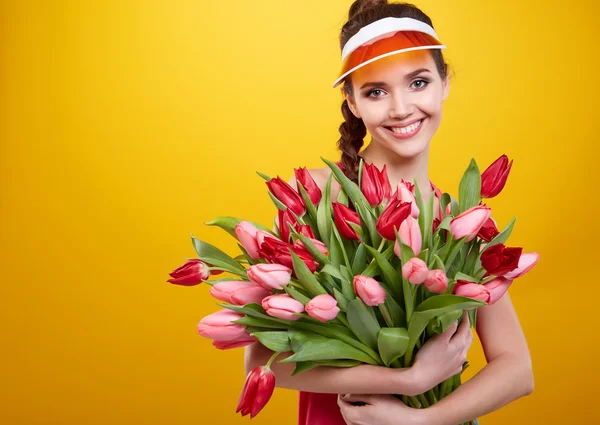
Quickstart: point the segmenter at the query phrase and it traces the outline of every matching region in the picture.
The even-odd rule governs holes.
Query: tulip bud
[[[402,267],[402,275],[409,283],[414,284],[420,284],[424,282],[428,275],[429,271],[427,265],[424,261],[417,257],[413,257],[406,262]]]
[[[228,341],[223,341],[213,340],[212,345],[216,348],[222,350],[232,349],[249,345],[257,341],[257,339],[246,332],[238,338]]]
[[[325,244],[322,242],[313,238],[309,238],[309,239],[315,246],[324,256],[328,256],[328,250]],[[293,245],[294,246],[299,248],[306,249],[303,243],[300,239],[297,239]]]
[[[300,319],[302,317],[296,314],[304,312],[304,305],[287,294],[278,294],[276,295],[272,295],[263,299],[262,306],[268,315],[281,319],[293,321]]]
[[[428,274],[424,282],[424,284],[431,293],[436,294],[444,294],[448,287],[448,279],[446,275],[443,270],[439,269],[435,269],[428,272]]]
[[[209,291],[216,299],[232,304],[239,305],[244,305],[252,303],[260,304],[265,297],[271,295],[271,291],[265,289],[253,282],[241,281],[223,281],[215,284]]]
[[[529,252],[527,253],[523,253],[520,255],[517,268],[503,275],[508,279],[515,279],[524,275],[536,265],[539,259],[539,253],[533,252]]]
[[[288,223],[290,223],[297,232],[300,225],[295,215],[291,213],[289,209],[283,210],[278,210],[278,223],[279,233],[282,241],[289,242],[290,240],[290,229]]]
[[[470,241],[476,236],[491,214],[491,209],[484,205],[478,205],[468,209],[461,214],[451,220],[450,225],[450,231],[453,236],[457,240],[467,236],[466,242]]]
[[[512,282],[512,279],[507,279],[503,277],[498,277],[482,285],[489,291],[490,297],[488,304],[490,305],[493,304],[499,300],[505,293],[508,289]]]
[[[401,223],[399,231],[399,235],[403,243],[411,247],[415,255],[417,255],[421,252],[422,244],[422,238],[421,233],[417,219],[416,219],[411,216],[409,216]]]
[[[327,322],[336,318],[340,310],[334,297],[328,294],[321,294],[312,299],[306,304],[305,309],[307,314],[312,317],[323,322]]]
[[[259,246],[256,238],[258,230],[252,223],[246,221],[242,221],[233,228],[237,237],[241,244],[248,254],[253,260],[258,260],[260,257],[258,251]]]
[[[381,286],[375,279],[361,275],[354,276],[353,283],[354,291],[365,304],[371,306],[376,306],[385,302],[386,294],[385,290]]]
[[[376,228],[379,234],[384,238],[388,240],[395,240],[396,238],[394,228],[399,229],[403,221],[410,215],[411,209],[411,203],[405,202],[392,198],[377,220],[376,224]]]
[[[484,251],[480,257],[482,266],[486,271],[488,275],[502,276],[518,267],[520,257],[522,252],[522,248],[509,248],[504,246],[504,244],[495,244]]]
[[[492,198],[498,195],[504,187],[513,162],[512,160],[508,164],[508,158],[506,155],[502,155],[491,164],[481,175],[481,198]]]
[[[250,414],[252,418],[258,414],[264,407],[270,399],[273,393],[275,386],[275,376],[268,366],[257,366],[251,370],[247,377],[237,406],[236,413],[241,412],[242,417]]]
[[[360,226],[360,219],[358,213],[354,212],[348,207],[343,204],[335,202],[332,202],[333,212],[335,225],[339,232],[342,237],[347,239],[354,240],[360,240],[360,238],[356,231],[347,223],[347,221],[354,223]]]
[[[166,281],[170,283],[186,286],[191,286],[196,285],[209,278],[211,274],[206,264],[198,259],[189,259],[187,262],[170,273],[171,279]]]
[[[299,225],[299,228],[298,233],[299,233],[307,237],[314,239],[315,237],[314,233],[311,226],[309,225]]]
[[[361,184],[361,190],[372,207],[376,207],[385,200],[389,200],[390,197],[391,187],[386,170],[386,164],[380,172],[375,165],[365,163],[363,168]]]
[[[294,169],[297,185],[298,193],[300,193],[300,184],[305,189],[309,198],[314,205],[318,205],[322,197],[322,193],[319,187],[311,175],[306,168],[307,167],[303,167],[298,169]]]
[[[418,218],[420,212],[415,199],[414,194],[414,185],[410,184],[410,186],[402,179],[398,184],[396,195],[398,200],[402,202],[407,202],[411,204],[411,213],[410,213],[413,218]]]
[[[281,290],[290,283],[292,269],[284,265],[278,264],[257,264],[247,268],[247,274],[249,279],[269,291],[273,289]]]
[[[231,322],[242,318],[245,315],[226,309],[224,309],[209,315],[200,320],[197,329],[199,334],[204,337],[219,341],[232,341],[240,337],[245,334],[245,326]]]
[[[267,182],[266,183],[270,192],[281,202],[295,214],[299,217],[303,216],[306,208],[304,202],[299,193],[280,177],[276,177]]]
[[[453,294],[459,296],[465,297],[473,299],[487,303],[490,301],[490,294],[488,289],[483,285],[471,282],[460,280],[458,280],[453,290]]]
[[[499,234],[499,232],[495,224],[494,220],[490,217],[484,224],[479,231],[477,235],[478,237],[487,242],[489,242],[495,237]]]

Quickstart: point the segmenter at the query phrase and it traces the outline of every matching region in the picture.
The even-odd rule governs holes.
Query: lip
[[[411,122],[404,125],[405,126],[415,123],[415,122],[422,121],[418,128],[412,132],[403,134],[399,133],[396,133],[388,128],[389,127],[384,127],[385,131],[387,132],[393,137],[397,139],[407,139],[412,137],[419,133],[424,124],[425,118],[417,120]]]

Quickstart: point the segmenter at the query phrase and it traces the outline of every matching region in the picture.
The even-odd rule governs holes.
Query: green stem
[[[379,307],[381,313],[388,327],[394,327],[393,321],[389,312],[389,311],[385,305],[386,304],[380,304]]]
[[[421,403],[425,408],[430,407],[430,405],[426,398],[424,394],[420,394],[418,397]]]
[[[382,249],[384,246],[386,242],[386,239],[384,238],[382,238],[382,240],[377,250],[380,254],[382,250]]]
[[[271,357],[267,363],[266,366],[268,368],[270,368],[271,365],[275,359],[280,353],[281,352],[275,352]]]
[[[438,400],[433,389],[430,389],[427,393],[428,397],[429,395],[430,405],[438,402]]]

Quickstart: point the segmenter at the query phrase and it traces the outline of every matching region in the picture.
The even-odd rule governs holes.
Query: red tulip
[[[302,248],[282,241],[276,238],[270,237],[264,237],[259,249],[259,254],[270,263],[281,264],[293,269],[293,264],[292,257],[289,251],[290,248],[307,266],[311,272],[316,271],[318,264],[312,257],[309,252]]]
[[[376,223],[376,229],[382,237],[388,240],[396,240],[394,229],[395,227],[398,231],[402,223],[411,213],[412,206],[410,202],[404,202],[394,198],[392,198],[379,217]]]
[[[307,170],[305,166],[304,168],[294,169],[294,171],[297,183],[298,193],[300,193],[300,184],[306,190],[307,194],[311,201],[314,205],[318,205],[322,197],[322,193],[319,187],[313,178]]]
[[[478,237],[487,242],[489,242],[495,237],[499,234],[499,232],[491,216],[484,224],[479,231],[477,235]]]
[[[361,183],[361,190],[372,207],[376,207],[384,201],[388,201],[390,197],[391,187],[386,170],[386,164],[380,172],[375,165],[365,163],[363,169]]]
[[[285,181],[279,177],[275,177],[266,183],[270,191],[274,196],[299,217],[303,216],[306,208],[303,200],[298,192]]]
[[[481,175],[481,198],[492,198],[498,195],[504,187],[513,162],[512,159],[509,164],[507,155],[502,155],[491,164]]]
[[[273,393],[275,386],[275,376],[269,367],[265,366],[258,366],[251,370],[246,379],[239,401],[237,408],[236,413],[241,412],[242,417],[250,414],[252,418],[258,414],[264,407],[270,399]]]
[[[347,239],[354,240],[360,240],[360,238],[356,231],[347,223],[347,221],[354,223],[360,226],[360,219],[358,214],[345,205],[337,202],[332,202],[333,212],[335,225],[339,232],[342,237]]]
[[[278,222],[279,232],[281,239],[286,242],[290,242],[290,230],[288,224],[289,223],[291,224],[295,231],[298,231],[300,224],[297,219],[295,215],[288,209],[284,210],[278,210]]]
[[[311,226],[309,225],[299,225],[299,228],[298,233],[299,233],[309,238],[315,239],[315,236]]]
[[[501,276],[517,268],[519,263],[519,259],[522,252],[522,248],[509,248],[504,246],[504,244],[496,244],[486,249],[481,255],[481,261],[482,267],[486,270],[488,275]]]
[[[189,259],[187,262],[170,273],[171,278],[166,282],[186,286],[191,286],[196,285],[209,278],[211,274],[206,264],[198,259]]]
[[[328,256],[329,253],[326,245],[322,242],[318,240],[313,238],[309,238],[309,239],[313,244],[324,256]],[[303,242],[299,239],[294,242],[293,246],[297,248],[306,249],[303,243]]]

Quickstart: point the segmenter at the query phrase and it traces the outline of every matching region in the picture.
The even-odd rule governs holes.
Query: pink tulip
[[[334,297],[328,294],[322,294],[316,296],[307,303],[305,307],[307,314],[312,317],[323,322],[327,322],[336,318],[340,310]]]
[[[198,259],[189,259],[187,262],[170,273],[171,278],[166,282],[186,286],[191,286],[196,285],[209,278],[211,273],[208,269],[208,267],[205,263]]]
[[[293,321],[300,319],[302,317],[296,314],[304,312],[304,305],[287,294],[278,294],[276,295],[272,295],[263,299],[262,306],[268,315],[281,319]]]
[[[309,238],[309,239],[318,250],[320,252],[325,256],[328,256],[329,251],[324,243],[320,241],[313,238]],[[301,248],[306,249],[303,243],[300,239],[298,239],[294,242],[293,246]]]
[[[386,294],[385,290],[381,286],[375,279],[361,275],[354,276],[353,283],[354,291],[365,304],[371,306],[376,306],[385,302]]]
[[[508,158],[506,155],[502,155],[491,164],[481,175],[481,198],[492,198],[498,195],[504,187],[513,162],[512,160],[508,163]]]
[[[404,244],[408,245],[412,248],[415,255],[417,255],[421,252],[422,244],[422,237],[418,222],[418,220],[410,216],[404,220],[400,226],[399,231],[399,235]],[[399,251],[399,245],[396,240],[395,247],[395,251],[398,244],[398,253]]]
[[[448,287],[448,279],[446,275],[443,270],[439,269],[435,269],[428,272],[427,278],[425,279],[424,284],[431,293],[436,294],[444,294]]]
[[[244,334],[237,338],[233,340],[227,341],[221,341],[213,340],[212,345],[216,348],[222,350],[231,349],[249,345],[257,341],[257,339],[246,332]]]
[[[266,239],[279,240],[279,239],[270,233],[262,230],[258,230],[256,234],[256,240],[259,250]]]
[[[241,281],[223,281],[215,284],[210,290],[211,295],[220,300],[231,304],[240,305],[244,305],[252,303],[260,304],[264,298],[272,294],[270,290],[265,289],[253,282]]]
[[[204,317],[199,323],[197,329],[199,334],[204,337],[219,341],[232,341],[246,334],[244,325],[232,323],[234,321],[244,317],[244,315],[227,309],[224,309]]]
[[[242,221],[235,226],[234,229],[236,235],[241,244],[248,254],[253,260],[258,260],[260,257],[258,251],[259,246],[256,238],[258,230],[252,223],[246,221]]]
[[[466,281],[458,280],[453,290],[453,294],[455,295],[469,298],[487,303],[490,301],[490,293],[488,289],[483,285],[471,282]]]
[[[406,262],[402,267],[402,276],[412,284],[420,284],[424,282],[428,275],[429,271],[427,265],[424,261],[417,257],[413,257]]]
[[[275,389],[275,375],[269,367],[265,366],[257,366],[251,370],[247,377],[237,406],[236,413],[241,412],[242,417],[250,414],[252,418],[258,414],[264,407],[270,399]]]
[[[487,221],[491,214],[491,209],[484,205],[477,205],[465,211],[461,214],[451,220],[450,225],[450,231],[453,236],[457,240],[467,236],[466,242],[468,242],[475,238],[481,228]]]
[[[508,289],[512,282],[512,279],[507,279],[503,277],[498,277],[482,285],[489,291],[490,297],[488,304],[490,305],[493,304],[499,300],[505,293]]]
[[[302,186],[306,191],[309,198],[314,205],[318,205],[322,197],[322,193],[319,187],[311,175],[306,168],[307,167],[303,167],[298,169],[294,169],[295,176],[297,184],[298,193],[300,193],[300,186]]]
[[[290,283],[292,269],[284,265],[278,264],[257,264],[247,268],[247,273],[248,277],[251,281],[256,283],[265,289],[270,290],[274,289],[281,290]]]
[[[504,277],[508,279],[515,279],[524,275],[536,265],[539,259],[539,253],[535,252],[529,252],[527,253],[522,253],[519,259],[517,268],[505,274]]]
[[[439,220],[439,221],[443,220],[443,212],[441,207],[440,198],[436,196],[434,198],[434,220]]]
[[[409,185],[403,179],[398,183],[396,195],[398,200],[402,202],[409,202],[411,205],[411,216],[414,218],[418,218],[420,212],[415,199],[414,194],[414,185],[407,186]]]

